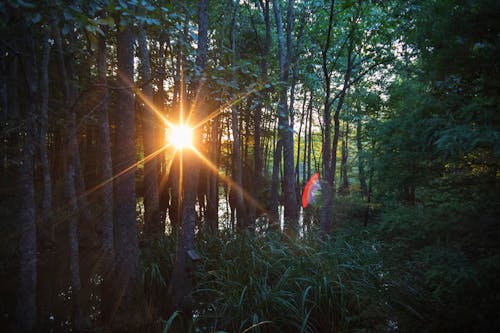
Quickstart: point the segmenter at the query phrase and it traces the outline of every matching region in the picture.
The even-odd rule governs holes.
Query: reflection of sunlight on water
[[[230,208],[226,196],[222,195],[219,199],[219,207],[218,214],[219,230],[231,229],[230,214]]]
[[[219,197],[218,206],[218,230],[232,230],[231,219],[231,209],[229,203],[225,194],[221,193]],[[304,237],[307,232],[308,232],[313,221],[313,216],[306,213],[304,209],[300,206],[298,221],[298,233],[299,237]],[[255,223],[255,231],[259,233],[265,233],[269,227],[269,218],[265,214],[261,216],[257,216]],[[138,199],[136,209],[138,223],[143,224],[142,218],[144,211],[144,203],[142,197]],[[284,211],[284,206],[279,204],[278,209],[280,230],[283,231],[285,226]],[[172,227],[168,211],[165,217],[165,233],[170,236],[172,232]],[[198,203],[197,203],[195,209],[199,217],[200,209]],[[203,224],[205,221],[201,221]]]
[[[144,208],[144,198],[142,197],[138,197],[136,203],[136,220],[138,224],[142,224],[144,222],[143,219],[145,209]]]

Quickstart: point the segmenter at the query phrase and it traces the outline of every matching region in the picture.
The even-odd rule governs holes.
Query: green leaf
[[[114,27],[115,23],[114,19],[110,16],[108,16],[108,17],[100,19],[97,19],[95,20],[98,24],[107,26],[112,27]]]

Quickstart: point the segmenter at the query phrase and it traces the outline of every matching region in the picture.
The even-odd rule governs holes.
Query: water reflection
[[[218,203],[218,230],[234,230],[235,226],[231,221],[231,208],[228,199],[226,195],[221,194]],[[310,229],[313,223],[313,215],[309,213],[300,206],[297,227],[297,235],[301,238],[305,236]],[[258,233],[264,234],[270,229],[270,220],[267,214],[264,214],[257,216],[254,224],[254,230]],[[283,204],[278,206],[279,222],[279,227],[280,231],[284,231],[285,227],[284,208]],[[172,225],[168,214],[165,215],[165,233],[169,236],[172,232]],[[142,218],[144,211],[144,207],[142,198],[140,198],[137,203],[138,220]],[[203,218],[204,218],[203,214],[200,214],[200,207],[197,202],[195,209],[200,219],[200,225],[204,223]]]

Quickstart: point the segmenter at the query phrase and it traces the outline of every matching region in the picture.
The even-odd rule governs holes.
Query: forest
[[[5,0],[0,2],[0,332],[500,332],[500,0]]]

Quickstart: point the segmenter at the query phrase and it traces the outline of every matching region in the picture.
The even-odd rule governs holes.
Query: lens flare
[[[309,180],[306,185],[303,192],[302,199],[302,204],[303,208],[305,208],[310,204],[314,204],[317,196],[320,192],[321,191],[321,187],[319,177],[319,173],[315,173]]]
[[[167,133],[169,141],[176,149],[182,149],[192,147],[192,143],[193,129],[189,127],[185,126],[174,126],[168,129],[168,133]]]

